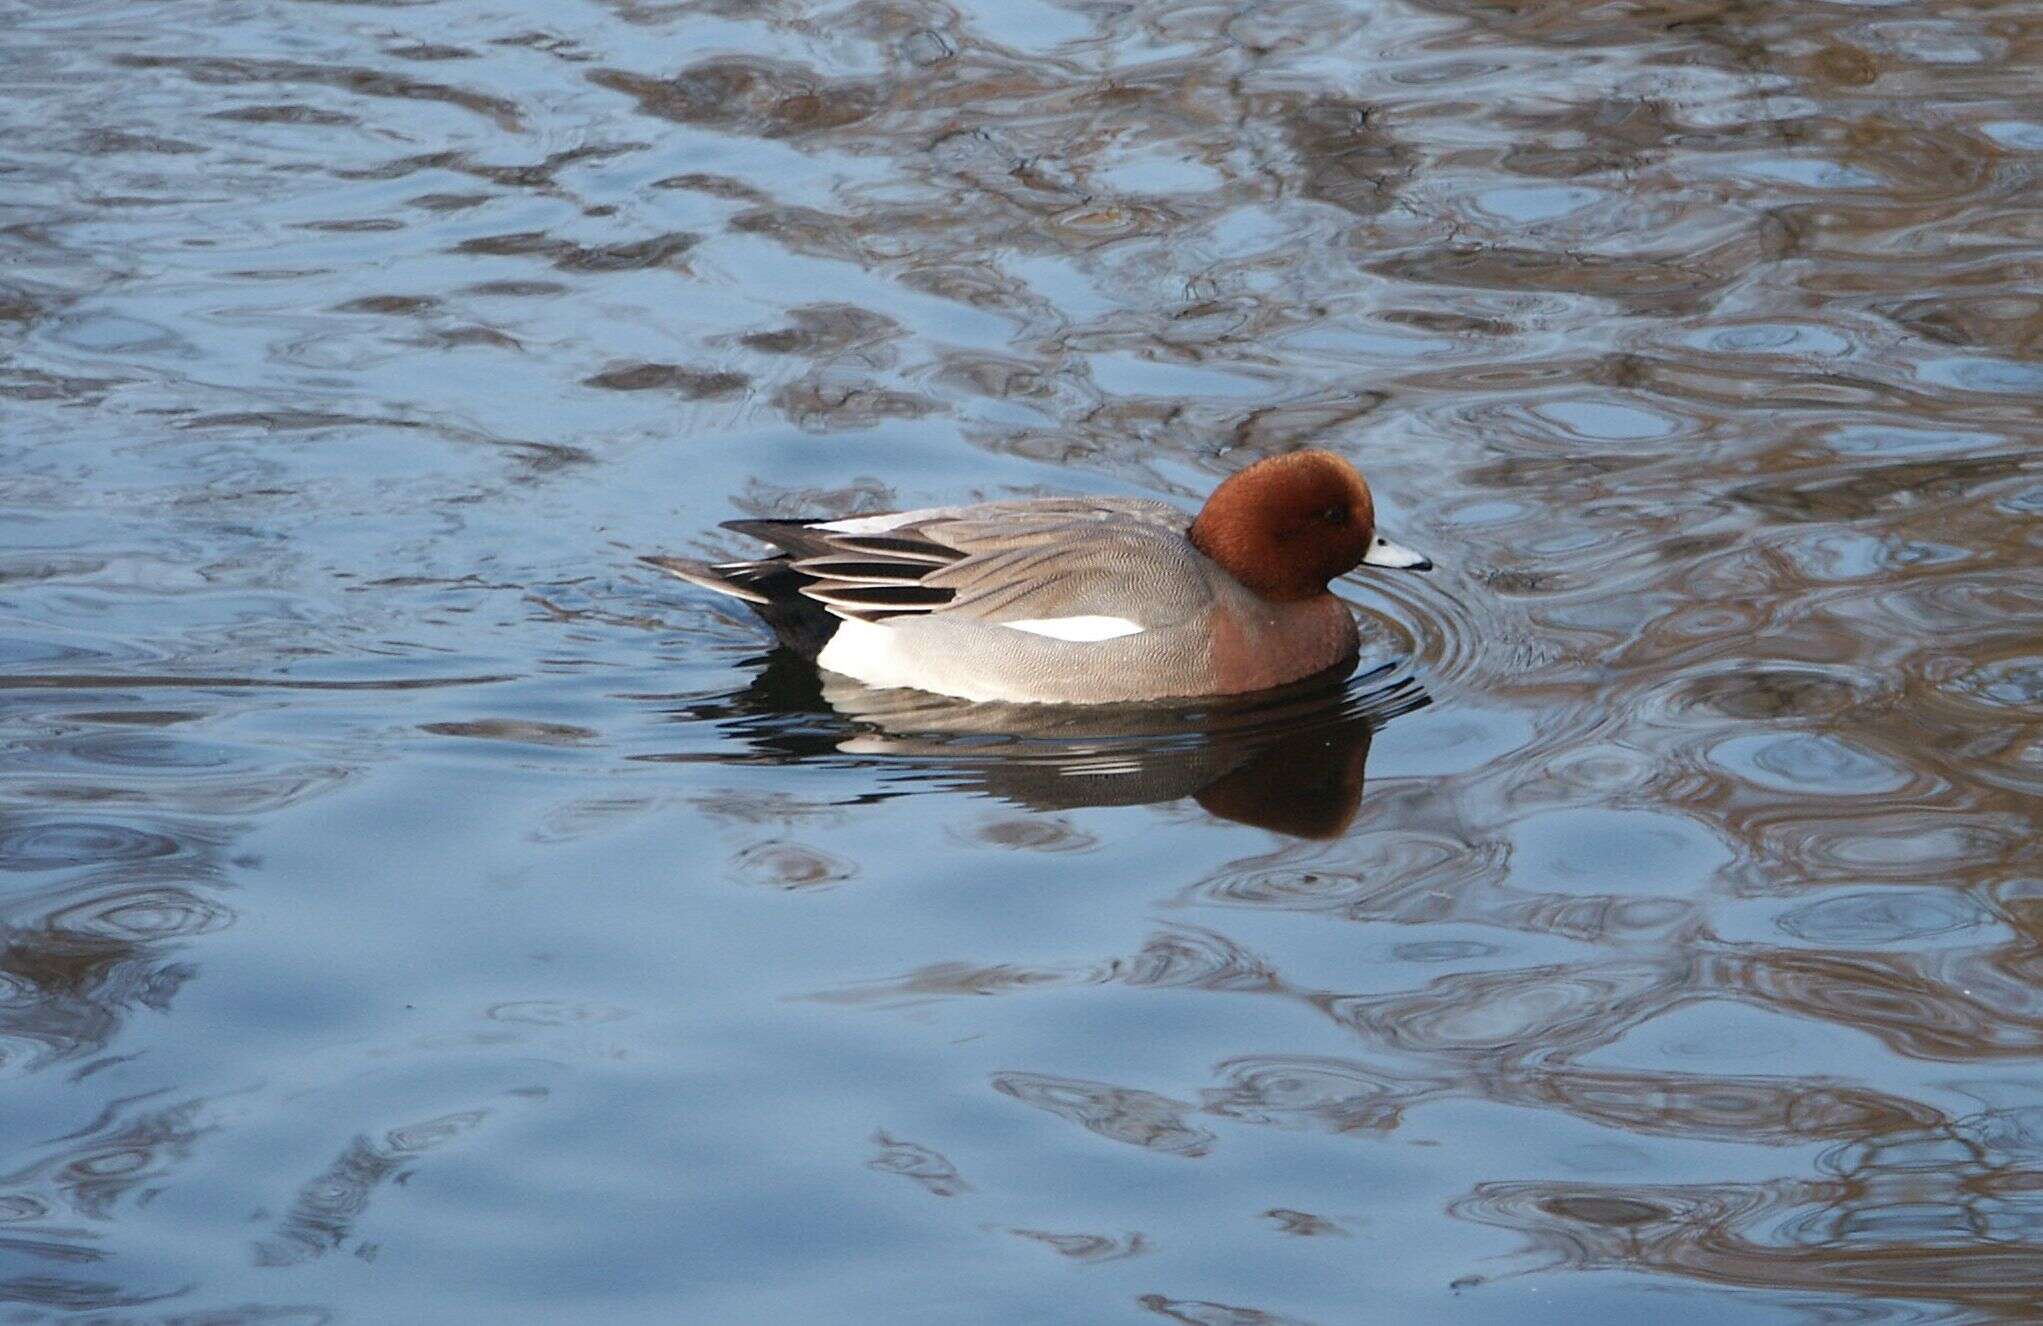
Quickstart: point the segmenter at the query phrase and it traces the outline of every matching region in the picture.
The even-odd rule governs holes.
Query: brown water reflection
[[[506,4],[0,0],[0,1076],[0,1300],[28,1320],[1020,1320],[1224,1322],[1674,1320],[2028,1320],[2038,1314],[2043,939],[2043,233],[2037,219],[2043,17],[2020,5],[1228,0]],[[722,518],[1075,490],[1196,500],[1246,460],[1306,442],[1347,450],[1439,574],[1349,584],[1383,673],[1286,709],[1061,728],[821,685],[764,659],[750,622],[639,573],[629,558]]]
[[[909,690],[878,690],[816,669],[791,653],[776,652],[742,693],[676,710],[673,716],[691,723],[714,720],[768,760],[811,762],[833,755],[875,770],[883,782],[943,787],[1045,813],[1086,807],[1164,804],[1189,799],[1215,817],[1306,839],[1334,839],[1351,824],[1361,800],[1371,736],[1382,724],[1428,705],[1426,693],[1411,676],[1386,666],[1352,677],[1320,677],[1239,700],[1163,706],[1105,705],[1071,707],[967,702]],[[640,756],[654,762],[692,763],[702,758],[691,751]]]

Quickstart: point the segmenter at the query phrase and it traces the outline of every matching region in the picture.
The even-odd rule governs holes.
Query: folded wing
[[[725,525],[782,549],[782,557],[718,567],[723,576],[751,587],[775,580],[774,589],[791,588],[839,617],[870,622],[935,611],[992,623],[1125,614],[1137,606],[1153,626],[1183,619],[1211,602],[1213,593],[1202,558],[1183,539],[1187,516],[1160,502],[1046,499],[828,521],[742,520]]]

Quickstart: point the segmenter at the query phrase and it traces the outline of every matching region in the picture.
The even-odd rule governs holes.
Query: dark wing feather
[[[746,534],[774,546],[797,560],[851,554],[924,565],[945,564],[963,555],[960,551],[923,537],[897,532],[881,534],[852,534],[823,528],[821,522],[761,519],[723,522],[722,527]]]
[[[852,615],[895,615],[906,612],[930,611],[947,603],[956,595],[954,590],[918,584],[862,585],[823,580],[804,585],[799,592],[833,608],[845,609]]]
[[[780,548],[782,555],[753,565],[784,568],[794,580],[790,591],[821,604],[835,615],[874,622],[907,613],[928,612],[952,600],[956,591],[922,583],[928,573],[963,558],[962,552],[914,532],[852,533],[824,528],[825,521],[758,519],[725,522],[723,526]]]
[[[879,534],[875,535],[841,535],[835,541],[836,546],[848,552],[873,554],[898,561],[918,562],[939,565],[954,561],[964,555],[956,549],[925,539]]]
[[[915,584],[932,566],[927,563],[903,564],[899,562],[873,559],[865,560],[849,557],[818,557],[795,560],[790,563],[793,569],[816,578],[851,583],[890,584]]]

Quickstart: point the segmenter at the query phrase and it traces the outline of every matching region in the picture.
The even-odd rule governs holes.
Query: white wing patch
[[[859,517],[846,518],[827,522],[817,522],[813,528],[851,535],[885,533],[930,514],[930,510],[924,509]]]
[[[1100,642],[1139,633],[1147,628],[1127,618],[1099,615],[1077,615],[1079,616],[1015,620],[997,623],[1005,627],[1070,642]]]

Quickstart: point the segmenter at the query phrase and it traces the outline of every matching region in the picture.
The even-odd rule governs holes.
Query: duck
[[[792,649],[824,670],[878,689],[907,688],[970,701],[1062,705],[1145,703],[1248,694],[1353,666],[1361,643],[1354,616],[1328,585],[1360,567],[1426,571],[1431,560],[1377,533],[1372,490],[1348,459],[1328,450],[1301,450],[1263,458],[1221,481],[1196,515],[1157,500],[1092,496],[1005,500],[838,518],[740,519],[721,524],[776,550],[764,558],[717,563],[657,554],[639,560],[696,586],[743,601]]]

